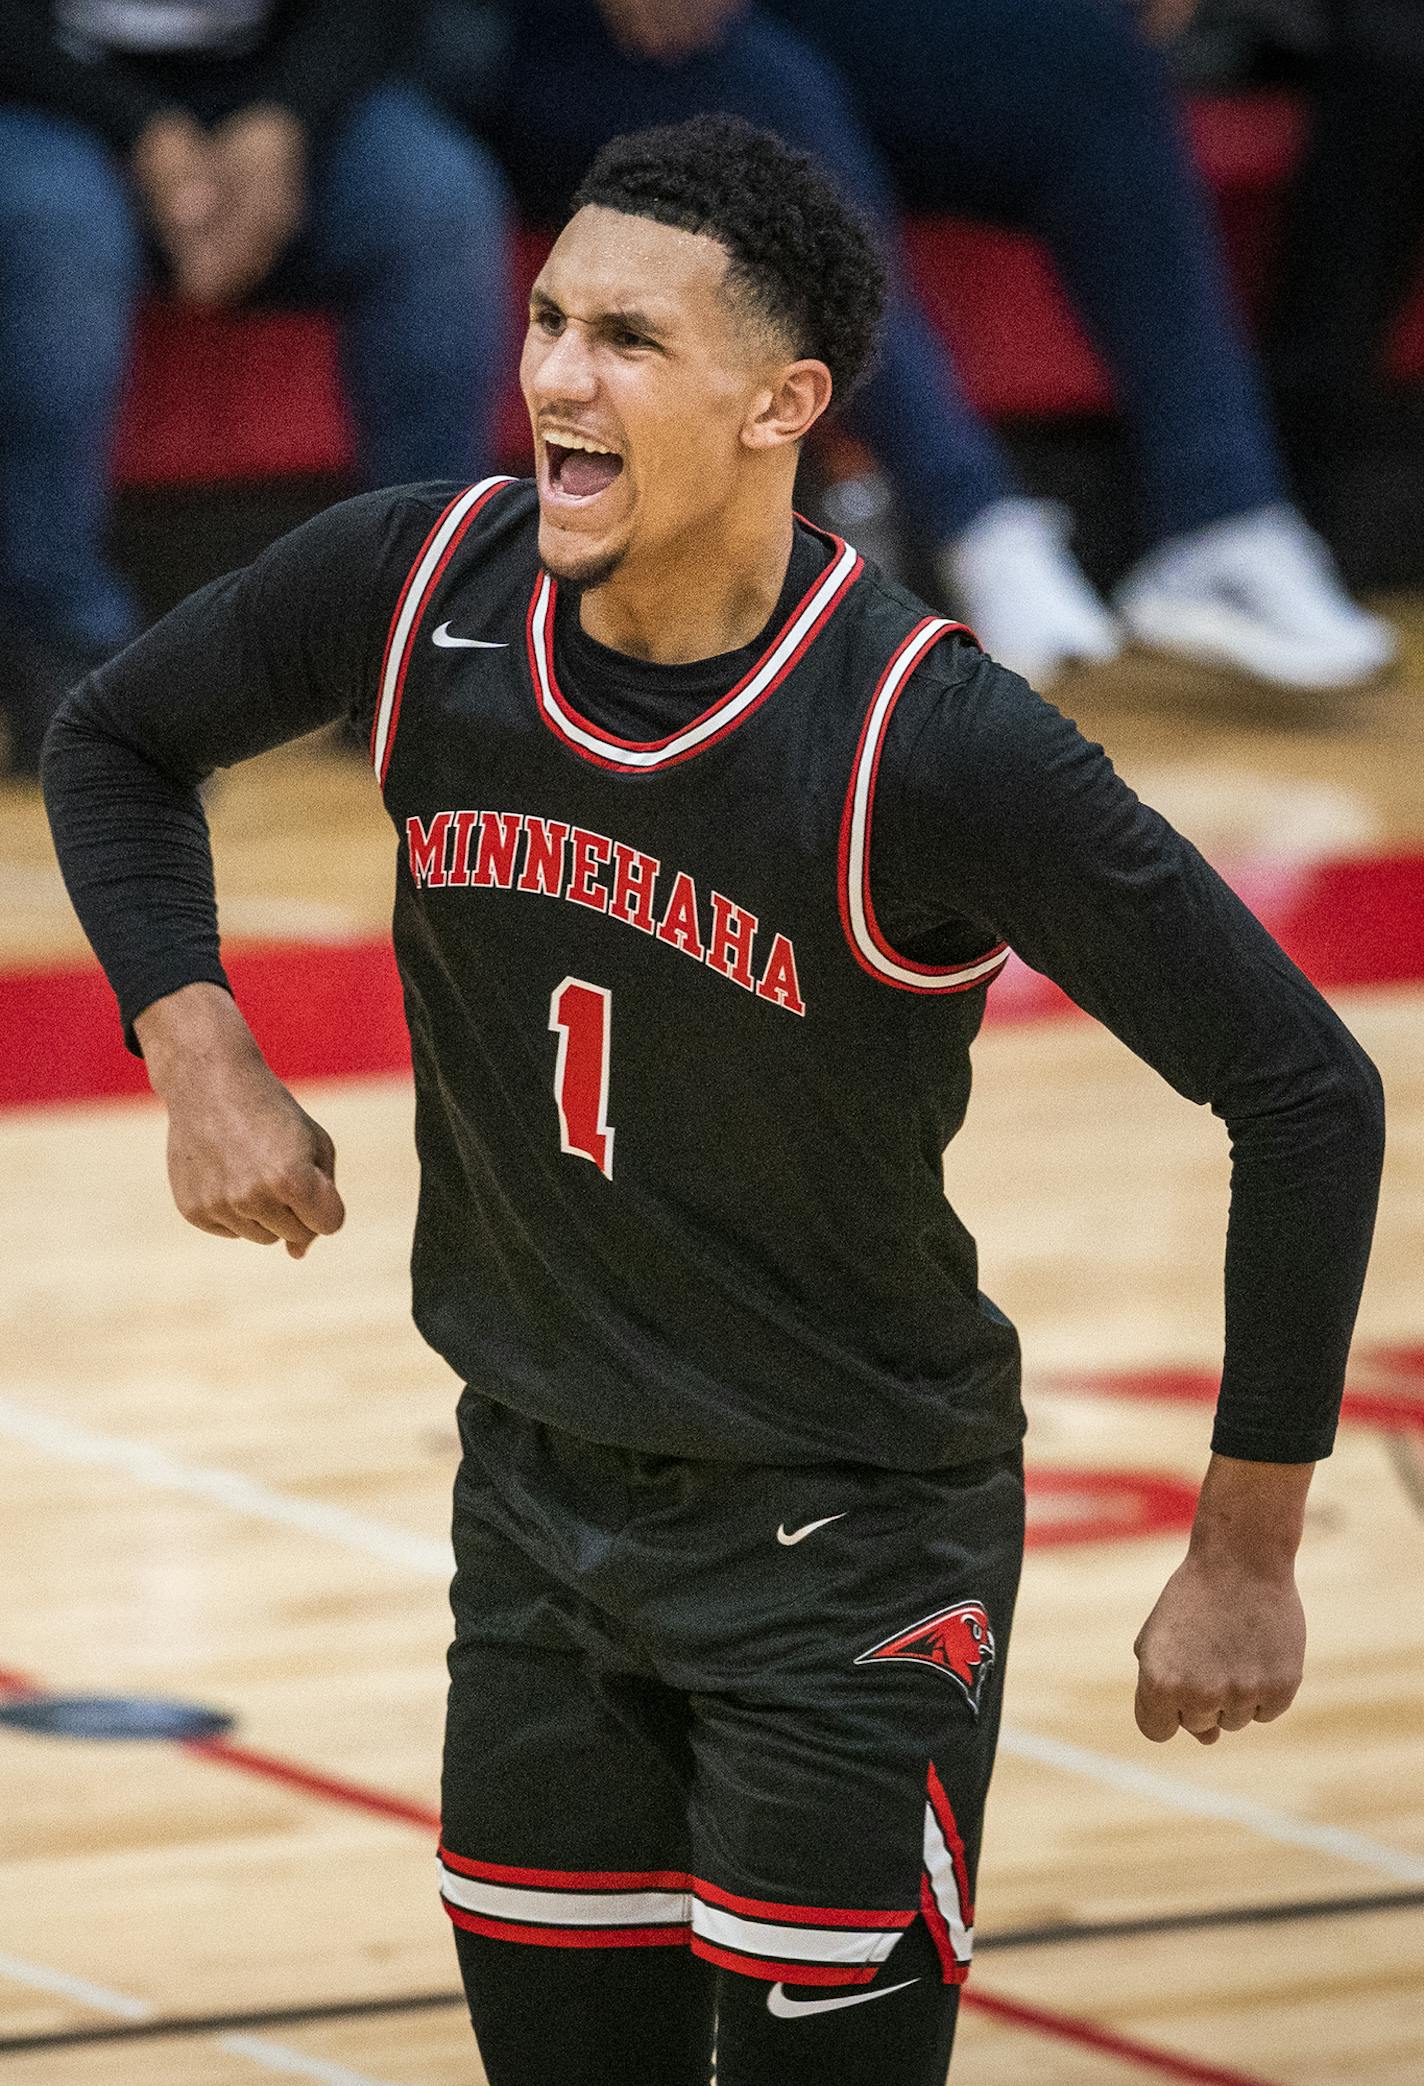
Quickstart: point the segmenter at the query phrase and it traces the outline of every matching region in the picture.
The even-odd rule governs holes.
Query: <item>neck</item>
[[[635,658],[658,664],[684,664],[718,656],[751,643],[765,627],[780,598],[791,556],[795,521],[788,507],[760,517],[731,536],[721,536],[714,556],[709,556],[706,535],[700,532],[681,552],[660,552],[656,570],[643,570],[631,561],[606,583],[583,594],[579,604],[581,628],[597,642]]]

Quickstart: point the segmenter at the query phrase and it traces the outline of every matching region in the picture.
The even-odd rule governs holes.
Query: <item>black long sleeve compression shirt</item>
[[[1310,1461],[1329,1453],[1371,1237],[1383,1146],[1383,1104],[1374,1067],[1325,1002],[1192,846],[1120,781],[1104,752],[1015,676],[964,646],[932,651],[898,705],[880,769],[871,871],[882,926],[895,947],[924,961],[959,961],[1002,937],[1190,1099],[1211,1107],[1228,1128],[1234,1167],[1226,1260],[1226,1352],[1213,1447],[1226,1455],[1265,1461]],[[344,716],[368,728],[393,601],[449,489],[416,487],[346,502],[276,544],[250,568],[206,587],[75,692],[51,733],[44,778],[59,854],[74,902],[129,1022],[150,1002],[196,979],[223,983],[208,838],[197,788],[204,775]],[[556,636],[587,706],[606,730],[650,739],[686,720],[738,669],[738,655],[686,667],[647,666],[592,644],[567,608]],[[825,549],[801,530],[778,616],[801,594]]]

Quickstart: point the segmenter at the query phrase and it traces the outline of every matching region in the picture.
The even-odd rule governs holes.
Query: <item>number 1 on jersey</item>
[[[551,998],[549,1027],[559,1038],[553,1086],[559,1114],[562,1152],[588,1158],[610,1179],[612,1174],[614,1132],[607,1120],[610,1064],[611,990],[568,976],[555,989]]]

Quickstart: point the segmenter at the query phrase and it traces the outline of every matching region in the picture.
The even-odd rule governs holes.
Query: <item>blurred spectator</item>
[[[1320,55],[1327,41],[1323,10],[1329,0],[1197,0],[1171,50],[1173,69],[1178,80],[1207,89],[1228,90],[1257,85],[1272,85],[1298,77],[1301,67]]]
[[[1236,333],[1207,212],[1178,134],[1166,68],[1120,0],[728,0],[438,0],[436,24],[444,95],[488,127],[529,214],[555,218],[591,154],[613,133],[721,107],[776,129],[826,162],[882,227],[893,265],[898,259],[894,223],[902,206],[947,210],[1023,225],[1044,239],[1113,371],[1142,463],[1151,551],[1120,588],[1113,615],[1068,552],[1060,511],[1025,497],[999,444],[965,398],[946,350],[899,271],[880,368],[849,417],[888,477],[909,524],[932,549],[941,586],[996,655],[1045,687],[1072,660],[1110,658],[1127,633],[1155,647],[1286,683],[1323,687],[1368,679],[1394,654],[1393,633],[1348,601],[1324,549],[1287,503],[1254,369]],[[461,34],[501,13],[513,35],[498,79],[472,62],[463,90],[457,53]],[[1190,0],[1157,0],[1152,21],[1169,30],[1190,12]]]
[[[1386,340],[1416,277],[1424,215],[1424,0],[1330,0],[1325,13],[1332,38],[1319,66],[1311,136],[1290,197],[1270,341],[1271,362],[1292,468],[1308,504],[1328,510],[1335,477],[1370,445],[1382,389],[1382,364]]]
[[[1258,374],[1238,329],[1210,211],[1183,138],[1169,68],[1157,44],[1191,20],[1192,0],[995,0],[771,0],[767,4],[843,66],[864,122],[889,164],[901,204],[985,218],[1029,230],[1047,246],[1078,313],[1109,366],[1138,457],[1150,551],[1117,589],[1114,605],[1129,634],[1151,647],[1294,686],[1339,686],[1372,677],[1396,652],[1393,632],[1349,602],[1326,550],[1289,504]],[[961,546],[960,557],[978,556],[995,520],[988,514]],[[860,62],[873,34],[875,63]]]
[[[501,177],[477,145],[392,70],[416,10],[377,0],[6,0],[0,35],[0,598],[11,656],[0,688],[17,769],[30,770],[56,693],[138,630],[137,603],[106,557],[109,451],[136,298],[147,280],[199,305],[226,306],[254,296],[335,304],[363,474],[374,484],[478,473],[487,464],[493,395],[507,373],[507,208]]]

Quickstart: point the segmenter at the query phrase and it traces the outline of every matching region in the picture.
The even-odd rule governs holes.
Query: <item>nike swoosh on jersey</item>
[[[768,2010],[779,2017],[788,2019],[856,2005],[880,1998],[919,1982],[918,1978],[875,1990],[858,1992],[819,2001],[797,2001],[786,1996],[781,1982],[773,1985],[768,1994],[767,2002]]]
[[[777,1541],[784,1546],[794,1545],[816,1530],[845,1516],[841,1513],[813,1521],[790,1533],[785,1530],[784,1523],[778,1526]]]
[[[464,648],[503,649],[508,648],[506,641],[489,641],[472,638],[464,638],[451,635],[449,623],[445,622],[436,628],[433,634],[433,643],[439,648]]]

